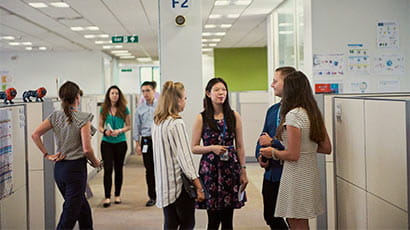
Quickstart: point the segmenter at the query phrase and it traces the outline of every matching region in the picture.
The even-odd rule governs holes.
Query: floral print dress
[[[242,201],[239,201],[238,197],[238,193],[240,186],[240,181],[241,169],[239,159],[234,146],[235,133],[229,133],[226,128],[225,135],[221,135],[225,121],[223,120],[215,120],[219,130],[215,131],[208,126],[206,122],[203,123],[203,127],[202,138],[204,146],[215,145],[221,145],[230,146],[228,151],[229,159],[226,161],[221,160],[219,156],[212,152],[205,154],[203,154],[200,163],[199,174],[209,195],[208,199],[202,202],[196,204],[196,208],[212,210],[217,210],[241,208],[246,200],[246,194]],[[224,136],[224,140],[222,140],[222,136]]]

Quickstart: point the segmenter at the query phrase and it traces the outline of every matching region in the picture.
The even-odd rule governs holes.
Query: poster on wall
[[[5,90],[10,87],[11,87],[12,77],[10,75],[9,71],[0,71],[0,76],[1,86],[0,90],[4,91]]]
[[[400,91],[400,81],[398,80],[380,80],[378,84],[379,91],[384,92],[393,92]]]
[[[377,74],[385,74],[389,75],[400,74],[404,74],[405,69],[404,64],[404,56],[399,54],[381,54],[383,55],[376,56],[374,59],[374,73]]]
[[[377,23],[377,47],[380,48],[399,48],[399,26],[397,22],[391,21],[387,21],[385,22],[381,21]]]
[[[369,70],[370,66],[369,61],[368,49],[364,48],[363,44],[348,44],[347,69],[350,72],[361,74],[369,74]]]
[[[13,139],[12,132],[12,114],[10,109],[2,109],[0,112],[0,200],[12,194],[13,190],[13,172],[12,168],[13,158],[13,149],[12,142],[13,144],[12,137]]]
[[[313,72],[314,76],[319,77],[324,77],[322,76],[328,77],[343,76],[344,74],[344,54],[314,54],[313,57]]]
[[[351,82],[348,84],[350,87],[350,91],[353,93],[364,93],[368,92],[368,85],[369,85],[368,81],[362,80],[363,81],[358,80],[360,81],[355,81]]]
[[[318,94],[337,94],[341,93],[343,88],[341,83],[319,83],[315,84],[315,93]]]

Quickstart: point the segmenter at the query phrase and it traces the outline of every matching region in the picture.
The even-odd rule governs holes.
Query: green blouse
[[[112,130],[120,129],[124,127],[125,123],[125,120],[119,117],[115,116],[112,116],[109,112],[105,121],[104,128],[107,129],[108,129],[108,124],[111,126]],[[126,137],[124,132],[115,137],[109,136],[103,136],[102,140],[107,142],[110,143],[118,143],[126,141]],[[126,112],[124,112],[128,115],[131,114],[127,106],[126,108]],[[101,107],[100,114],[102,113],[102,109]]]

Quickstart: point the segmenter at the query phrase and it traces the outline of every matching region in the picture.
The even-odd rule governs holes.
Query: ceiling
[[[10,0],[0,0],[0,51],[22,51],[31,52],[36,51],[40,48],[53,51],[88,51],[100,50],[112,56],[112,50],[128,50],[134,57],[149,57],[156,61],[158,57],[158,0],[152,0]],[[205,52],[206,48],[258,47],[266,46],[266,16],[284,0],[240,0],[218,1],[229,5],[218,5],[217,0],[202,0],[201,5],[203,28],[203,47]],[[132,43],[110,44],[111,36],[118,35],[138,35],[139,43]],[[73,31],[72,27],[84,27],[97,26],[98,30]],[[34,8],[28,4],[35,2],[43,2],[49,7],[41,8]],[[62,8],[53,7],[51,3],[62,2],[67,3],[70,7]],[[218,19],[212,19],[208,16],[217,14],[223,16]],[[227,14],[237,14],[236,18],[227,18]],[[225,35],[215,36],[214,32],[225,32]],[[122,45],[122,47],[107,48],[106,46]],[[9,40],[2,36],[11,36],[15,39]],[[236,5],[236,2],[245,2],[245,5]],[[225,28],[221,28],[220,24],[227,24]],[[97,42],[108,44],[95,44]],[[92,38],[83,37],[87,35]]]

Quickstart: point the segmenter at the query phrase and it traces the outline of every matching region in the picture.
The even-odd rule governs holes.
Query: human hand
[[[196,197],[195,201],[200,202],[204,201],[205,199],[205,194],[203,190],[204,189],[197,189],[196,191],[197,195],[197,199]]]
[[[48,160],[57,162],[63,160],[65,157],[66,156],[61,154],[63,153],[59,152],[57,153],[52,155],[48,154],[44,157]]]
[[[211,146],[212,152],[213,152],[217,155],[220,156],[218,155],[224,154],[227,150],[227,146],[217,145],[213,145]]]
[[[107,129],[104,131],[105,136],[112,136],[112,134],[113,130]]]
[[[121,133],[121,129],[117,129],[112,131],[111,132],[111,136],[115,137],[119,135]]]
[[[244,191],[246,189],[248,182],[247,173],[246,175],[246,170],[242,170],[241,177],[240,176],[241,187],[240,185],[241,190],[240,192]]]
[[[268,160],[265,162],[262,161],[262,157],[264,156],[260,155],[259,154],[258,161],[259,163],[261,168],[267,168],[269,165],[269,161]]]
[[[140,145],[136,145],[135,150],[136,154],[140,156],[142,155],[141,145],[140,147]]]
[[[266,147],[264,148],[260,148],[260,154],[266,158],[271,159],[272,157],[272,153],[275,149],[272,147]]]
[[[261,136],[259,138],[259,144],[262,146],[270,146],[272,142],[273,139],[270,137],[268,133],[264,132],[263,132]]]

